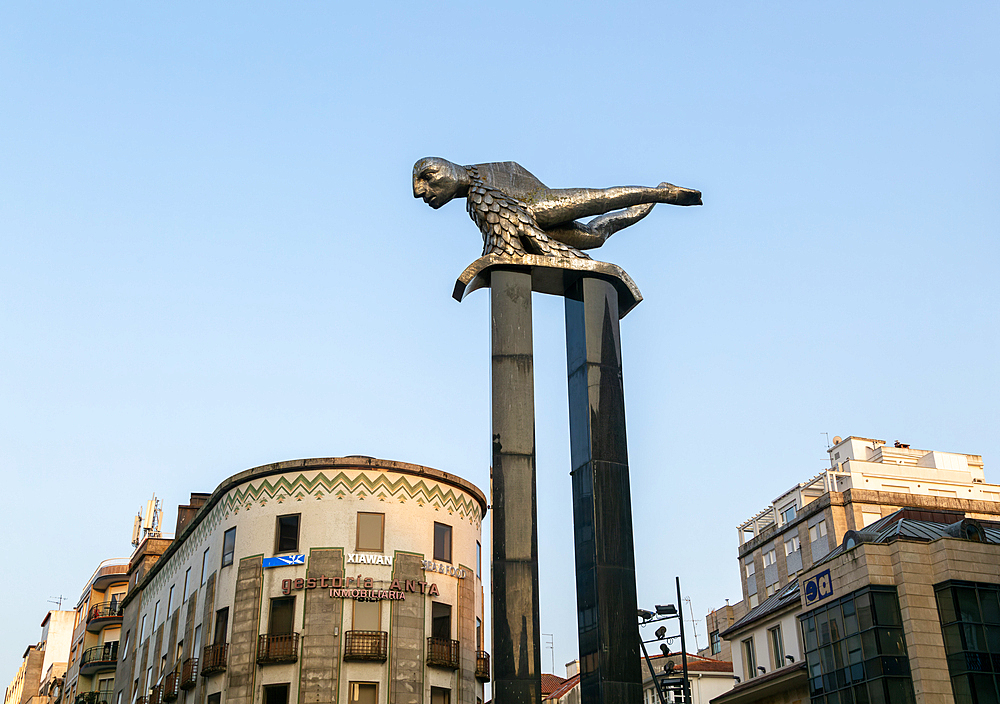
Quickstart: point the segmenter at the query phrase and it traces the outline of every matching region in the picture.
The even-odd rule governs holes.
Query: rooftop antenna
[[[57,605],[57,610],[61,610],[62,602],[66,599],[61,595],[57,596],[52,596],[48,599],[48,603],[52,603]]]
[[[550,664],[552,674],[555,674],[554,663],[554,634],[544,634],[543,632],[542,636],[549,639],[548,643],[543,644],[544,646],[549,648],[551,657]]]
[[[826,436],[827,445],[827,449],[831,448],[830,440],[828,431],[819,433]]]
[[[152,498],[147,502],[144,513],[141,508],[134,521],[132,536],[132,545],[137,547],[143,538],[150,537],[156,538],[161,536],[160,525],[161,527],[162,515],[161,502],[156,497],[154,492]]]
[[[690,597],[685,597],[684,600],[688,605],[691,616],[690,620],[692,621],[695,642],[696,652],[701,649],[698,643],[697,628],[698,620],[694,618],[693,608],[692,603]]]

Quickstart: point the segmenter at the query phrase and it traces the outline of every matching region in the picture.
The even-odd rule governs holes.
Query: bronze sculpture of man
[[[625,186],[602,189],[551,189],[516,162],[502,162],[462,166],[441,158],[429,157],[416,162],[413,173],[413,194],[436,209],[457,197],[466,197],[469,214],[479,227],[484,237],[484,255],[493,254],[515,257],[527,254],[564,258],[589,258],[582,250],[600,247],[614,233],[633,224],[647,215],[656,203],[680,205],[702,205],[700,191],[662,183],[656,187]],[[576,221],[589,216],[599,216],[585,223]]]

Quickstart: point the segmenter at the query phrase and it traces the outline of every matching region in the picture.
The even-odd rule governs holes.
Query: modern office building
[[[834,704],[982,703],[999,701],[992,672],[1000,673],[1000,608],[992,608],[1000,583],[1000,486],[986,484],[980,456],[917,450],[899,442],[890,448],[882,441],[861,438],[833,439],[830,470],[780,495],[768,508],[740,526],[739,564],[745,600],[734,607],[735,622],[717,635],[731,643],[737,687],[713,700],[713,704],[745,704],[751,702]]]
[[[128,588],[127,576],[128,558],[116,558],[103,561],[86,582],[76,605],[75,621],[62,699],[63,704],[110,704],[113,690],[122,620],[122,603]]]
[[[132,587],[125,600],[122,643],[116,678],[114,704],[287,704],[333,702],[348,704],[476,704],[483,699],[483,683],[489,679],[489,659],[484,649],[481,526],[488,505],[482,491],[457,476],[418,465],[357,456],[289,461],[258,467],[227,478],[211,495],[192,495],[192,504],[179,510],[176,537],[163,549],[147,550],[143,540],[129,568]]]

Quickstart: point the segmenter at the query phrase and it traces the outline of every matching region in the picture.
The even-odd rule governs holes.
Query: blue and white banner
[[[305,554],[297,554],[295,555],[289,555],[266,558],[263,558],[263,568],[269,568],[296,565],[305,565]]]

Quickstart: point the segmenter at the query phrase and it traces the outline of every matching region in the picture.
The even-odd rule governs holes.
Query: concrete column
[[[531,301],[531,275],[527,271],[492,271],[490,285],[492,349],[491,379],[492,385],[492,581],[493,699],[498,704],[539,704],[541,696],[541,657],[540,652],[536,502]]]
[[[571,454],[582,704],[634,704],[643,698],[637,618],[636,588],[620,340],[618,295],[612,284],[597,278],[583,278],[571,287],[565,299],[569,393]]]

